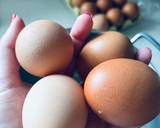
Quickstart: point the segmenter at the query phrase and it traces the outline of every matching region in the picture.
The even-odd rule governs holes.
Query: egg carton
[[[116,31],[120,31],[126,29],[135,25],[142,21],[143,21],[144,18],[140,15],[137,19],[133,21],[128,19],[123,23],[124,24],[118,27],[114,26],[110,26],[108,30],[109,32],[109,30]],[[68,7],[77,18],[80,14],[80,11],[78,7],[73,7],[70,3],[71,0],[65,0],[65,2]],[[127,0],[129,1],[131,0]]]

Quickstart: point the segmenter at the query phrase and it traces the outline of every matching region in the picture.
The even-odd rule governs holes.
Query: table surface
[[[49,19],[57,22],[62,25],[66,28],[70,28],[75,20],[77,18],[76,17],[73,13],[66,5],[65,0],[0,0],[0,38],[9,25],[12,13],[16,13],[24,19],[26,25],[35,20],[42,19]],[[144,19],[135,25],[122,31],[124,33],[130,37],[128,38],[131,38],[136,34],[144,31],[148,33],[152,36],[158,41],[160,42],[160,1],[158,0],[135,0],[133,1],[138,1],[139,6],[141,7],[143,18]],[[140,48],[141,47],[151,47],[153,51],[153,59],[154,63],[160,67],[160,62],[158,58],[160,58],[160,53],[153,47],[149,44],[147,44],[145,40],[140,40],[136,45],[136,47]],[[160,127],[160,121],[159,117],[144,127],[147,128],[156,128]]]

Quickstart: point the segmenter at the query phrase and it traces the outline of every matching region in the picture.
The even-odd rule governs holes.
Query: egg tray
[[[144,17],[140,16],[135,20],[133,21],[128,19],[124,21],[126,22],[122,23],[124,24],[118,27],[114,26],[110,26],[108,30],[109,31],[110,30],[114,31],[118,31],[126,29],[135,25],[144,19],[142,18]],[[70,3],[71,0],[65,0],[65,2],[68,7],[77,18],[80,14],[80,11],[78,7],[73,7]]]

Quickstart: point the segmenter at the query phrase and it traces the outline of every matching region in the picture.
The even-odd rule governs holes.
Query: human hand
[[[19,73],[19,67],[20,67],[15,56],[14,46],[15,46],[16,39],[18,35],[18,34],[24,26],[24,24],[23,20],[19,17],[15,15],[12,16],[12,21],[8,29],[4,35],[2,37],[0,41],[0,72],[1,70],[0,77],[0,123],[0,127],[5,128],[22,128],[21,113],[23,102],[26,95],[29,90],[29,86],[27,86],[27,84],[21,81]]]
[[[25,97],[28,92],[30,88],[30,85],[22,81],[20,77],[19,70],[20,66],[16,58],[15,53],[15,45],[16,39],[19,33],[23,28],[24,27],[24,23],[22,19],[18,16],[14,15],[12,17],[12,21],[8,29],[4,35],[2,37],[0,41],[0,72],[1,70],[0,77],[0,127],[7,128],[22,128],[22,124],[21,115],[22,108]],[[77,55],[81,48],[84,41],[87,37],[91,30],[92,26],[92,20],[90,15],[88,14],[84,14],[77,18],[77,20],[73,26],[70,35],[71,36],[75,46],[75,55],[76,53]],[[151,57],[151,53],[149,49],[145,49],[138,51],[137,57],[138,59],[148,63]]]

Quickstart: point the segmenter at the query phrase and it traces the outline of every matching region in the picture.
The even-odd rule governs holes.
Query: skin
[[[26,95],[28,92],[30,88],[29,84],[25,83],[20,79],[19,70],[20,67],[15,56],[15,45],[16,39],[19,33],[23,28],[25,26],[23,20],[18,16],[13,14],[11,23],[4,35],[1,37],[0,42],[0,94],[0,127],[7,128],[22,128],[21,112],[23,103]],[[78,54],[84,41],[88,35],[91,30],[92,26],[92,19],[90,14],[82,14],[82,15],[78,17],[75,23],[72,28],[70,35],[75,45],[75,54]],[[151,57],[151,53],[150,49],[148,49],[144,48],[143,51],[138,51],[136,55],[138,59],[143,61],[143,62],[147,63],[149,62]],[[85,27],[88,26],[88,28]]]

